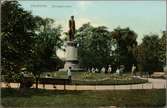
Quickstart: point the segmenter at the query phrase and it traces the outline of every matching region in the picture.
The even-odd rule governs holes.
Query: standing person
[[[71,71],[71,67],[69,67],[67,71],[69,81],[70,79],[71,81],[71,74],[72,76]]]
[[[120,74],[123,74],[125,68],[124,65],[121,65],[120,68]]]
[[[102,73],[105,73],[105,69],[104,66],[101,70]]]
[[[133,64],[131,72],[132,77],[136,69],[136,66]],[[136,73],[135,74],[136,76]]]
[[[108,70],[108,73],[111,73],[112,72],[112,68],[110,64]]]
[[[91,72],[91,70],[92,69],[88,68],[88,72]]]
[[[98,71],[97,67],[95,70],[95,73],[99,72]]]
[[[92,67],[91,72],[94,73],[95,73],[95,71],[94,67]]]
[[[120,74],[120,70],[121,69],[117,68],[116,73],[118,76]]]

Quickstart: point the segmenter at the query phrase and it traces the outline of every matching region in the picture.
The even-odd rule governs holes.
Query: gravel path
[[[155,89],[166,88],[167,80],[163,79],[155,79],[149,78],[148,80],[149,82],[144,84],[140,84],[126,85],[95,85],[97,86],[93,85],[76,85],[78,86],[74,85],[66,85],[65,89],[68,90],[121,90],[136,89],[153,89],[153,88]],[[45,89],[48,89],[55,90],[53,89],[62,90],[64,89],[64,86],[62,85],[56,85],[56,88],[53,87],[53,85],[48,85],[50,84],[46,85],[45,84]],[[10,86],[13,88],[18,88],[19,86],[19,84],[17,83],[10,83]],[[2,81],[0,86],[3,87],[1,88],[6,87],[5,83],[3,82]],[[43,85],[41,84],[40,83],[38,87],[43,89]],[[35,84],[34,84],[32,88],[35,88]]]

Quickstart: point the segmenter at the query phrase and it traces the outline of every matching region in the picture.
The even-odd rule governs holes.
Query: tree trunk
[[[38,89],[38,83],[39,77],[35,77],[36,81],[36,89]]]

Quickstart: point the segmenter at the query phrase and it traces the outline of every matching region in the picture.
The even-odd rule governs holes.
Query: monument
[[[75,23],[74,16],[71,16],[71,19],[69,21],[69,26],[68,37],[68,41],[66,41],[66,57],[65,62],[64,69],[60,69],[60,71],[66,71],[70,66],[71,68],[71,70],[74,71],[80,71],[84,70],[79,67],[78,53],[77,42],[74,40],[75,36],[74,38],[75,32]]]

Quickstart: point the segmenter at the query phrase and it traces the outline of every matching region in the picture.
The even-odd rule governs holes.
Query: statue
[[[68,40],[66,42],[66,47],[65,51],[66,55],[64,67],[63,69],[60,69],[60,71],[65,71],[69,70],[69,66],[72,73],[73,70],[74,71],[84,71],[84,69],[80,68],[79,63],[78,50],[78,46],[76,45],[78,45],[77,41],[74,41],[75,29],[75,23],[74,16],[71,16],[70,20],[69,21],[69,29],[67,34],[68,36]],[[70,76],[69,77],[70,79]]]
[[[75,28],[75,23],[74,16],[71,16],[71,19],[69,21],[69,40],[72,41],[74,40]]]

